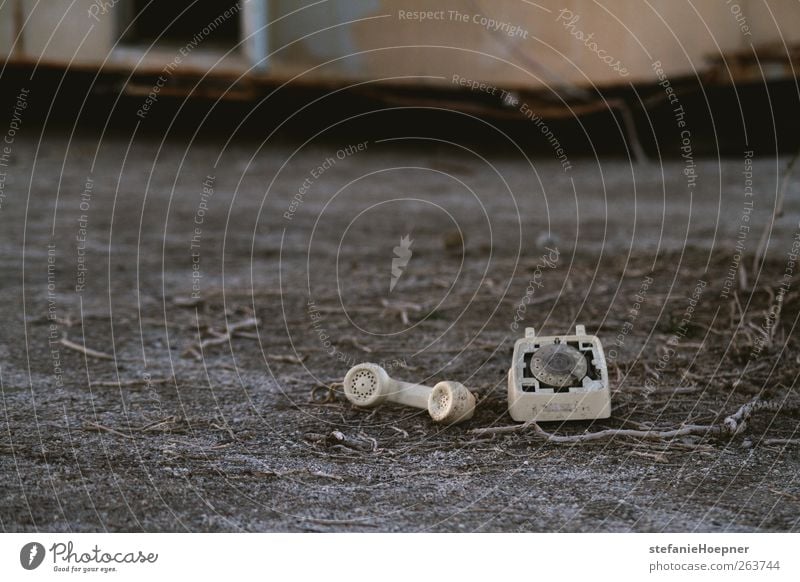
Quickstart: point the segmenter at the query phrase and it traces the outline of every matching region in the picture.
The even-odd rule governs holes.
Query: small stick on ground
[[[274,361],[279,362],[300,365],[308,358],[308,354],[301,356],[297,356],[289,354],[267,354],[267,358]]]
[[[738,271],[738,281],[739,289],[744,292],[749,288],[747,272],[746,268],[743,263],[740,263]]]
[[[354,526],[373,527],[377,527],[375,524],[358,520],[347,520],[325,519],[310,518],[305,520],[311,523],[320,525],[341,526],[346,526],[350,525]]]
[[[110,360],[115,359],[112,355],[89,348],[71,341],[65,337],[62,337],[60,341],[61,345],[65,346],[65,347],[82,353],[88,357],[99,359]]]
[[[330,479],[338,481],[344,481],[345,477],[316,470],[309,468],[302,469],[295,469],[283,471],[271,470],[264,470],[256,471],[256,474],[261,476],[281,478],[301,474],[307,474],[314,477]]]
[[[172,432],[176,428],[181,427],[184,423],[183,419],[177,416],[171,416],[166,418],[160,419],[138,428],[132,430],[139,432]]]
[[[110,433],[124,438],[131,439],[135,438],[131,435],[127,434],[112,428],[90,421],[84,421],[83,428],[85,430]]]
[[[205,304],[205,299],[201,297],[174,297],[173,300],[173,304],[177,307],[188,308],[201,306]]]
[[[98,381],[90,383],[92,387],[126,387],[153,384],[163,384],[171,382],[174,378],[143,379],[137,379],[113,381]]]
[[[345,479],[342,476],[328,473],[321,471],[316,471],[309,469],[308,471],[309,475],[316,477],[330,479],[338,481],[342,481]]]
[[[800,439],[791,439],[774,438],[770,439],[761,440],[761,444],[768,445],[800,445]]]
[[[409,438],[409,433],[405,430],[398,427],[393,426],[389,426],[389,428],[399,433],[405,438]]]
[[[360,343],[355,337],[351,336],[342,337],[340,341],[350,343],[354,347],[358,349],[367,353],[372,353],[373,351],[371,348]]]
[[[228,343],[237,332],[257,326],[261,322],[256,318],[249,318],[241,321],[232,323],[228,325],[225,333],[221,333],[209,328],[209,333],[214,336],[201,341],[199,344],[190,345],[184,352],[183,356],[192,356],[199,360],[204,349],[213,346]]]

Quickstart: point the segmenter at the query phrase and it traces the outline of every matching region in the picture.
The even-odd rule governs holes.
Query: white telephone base
[[[611,411],[610,393],[607,367],[602,344],[597,336],[587,335],[583,325],[577,325],[575,335],[549,336],[536,336],[533,328],[526,328],[525,337],[516,341],[508,377],[508,404],[510,416],[516,421],[565,421],[609,418]]]

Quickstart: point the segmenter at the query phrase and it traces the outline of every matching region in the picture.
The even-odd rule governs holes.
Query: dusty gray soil
[[[743,159],[700,161],[698,186],[690,199],[680,161],[632,167],[624,161],[573,160],[569,173],[545,156],[481,158],[447,145],[375,143],[323,170],[286,219],[294,195],[313,170],[347,143],[320,143],[293,155],[296,146],[194,143],[135,140],[108,137],[102,141],[59,134],[37,141],[32,134],[15,142],[0,215],[2,413],[0,417],[0,526],[5,530],[110,531],[788,531],[800,528],[800,450],[798,438],[797,349],[798,278],[791,278],[770,342],[756,350],[760,327],[782,280],[800,208],[798,183],[789,186],[786,214],[772,233],[770,257],[759,274],[751,270],[752,254],[774,202],[777,176],[787,160],[755,160],[755,211],[745,243],[745,281],[737,278],[729,297],[721,296],[735,249],[744,200]],[[653,284],[611,362],[615,414],[607,421],[544,426],[563,435],[610,428],[715,423],[760,392],[778,407],[757,413],[743,433],[733,437],[646,441],[629,438],[575,445],[548,444],[529,432],[490,437],[472,434],[474,428],[512,424],[505,411],[505,378],[511,346],[526,324],[556,334],[583,323],[611,348],[636,303],[635,295],[652,269]],[[423,382],[460,379],[480,396],[474,420],[445,430],[432,425],[426,414],[391,406],[365,412],[352,408],[334,388],[352,362],[387,361],[398,378]],[[559,246],[559,264],[545,269],[518,331],[511,326],[546,244]],[[698,279],[708,282],[685,336],[668,357],[664,345],[679,326]],[[392,250],[407,233],[413,240],[413,257],[390,294]],[[254,316],[259,324],[196,355],[196,343]],[[85,287],[76,293],[81,228],[87,232]],[[200,212],[205,176],[216,176],[207,211]],[[100,352],[87,354],[50,340],[51,335]],[[198,269],[200,301],[192,301],[193,265]],[[89,205],[80,206],[88,175],[93,179]],[[48,298],[48,243],[54,248]]]

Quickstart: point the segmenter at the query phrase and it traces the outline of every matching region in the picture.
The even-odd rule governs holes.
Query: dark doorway
[[[121,30],[125,31],[122,41],[128,44],[150,44],[157,40],[159,44],[182,46],[201,35],[204,46],[223,46],[230,47],[238,43],[241,36],[241,16],[238,0],[188,0],[181,2],[166,0],[128,0],[122,7],[122,25]]]

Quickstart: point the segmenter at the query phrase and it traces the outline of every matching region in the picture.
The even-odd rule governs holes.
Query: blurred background
[[[475,0],[430,3],[418,1],[313,2],[307,4],[277,0],[171,2],[156,0],[7,0],[0,5],[0,43],[6,99],[12,99],[15,76],[49,84],[45,93],[58,99],[51,118],[80,116],[82,124],[114,114],[112,126],[132,123],[143,99],[157,87],[160,104],[149,114],[151,126],[169,120],[194,125],[199,114],[207,126],[235,121],[231,116],[246,109],[261,133],[300,104],[326,93],[326,104],[306,109],[287,131],[310,130],[337,115],[379,107],[429,107],[429,111],[397,111],[380,116],[383,124],[425,126],[434,118],[462,136],[474,136],[474,129],[438,114],[442,108],[490,119],[532,147],[546,147],[546,138],[531,130],[517,104],[525,102],[558,132],[560,142],[572,151],[673,155],[674,148],[659,149],[659,142],[672,140],[672,104],[662,85],[664,77],[691,113],[695,151],[737,153],[747,146],[769,151],[793,149],[797,143],[798,121],[793,109],[799,95],[794,73],[800,39],[797,3],[792,0],[721,2],[620,1],[611,8],[591,1],[483,3]]]

